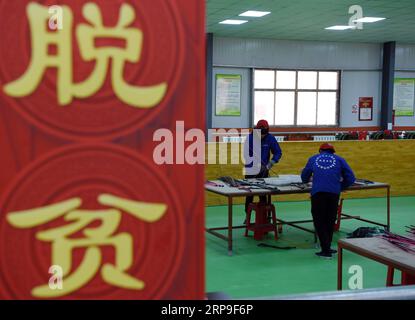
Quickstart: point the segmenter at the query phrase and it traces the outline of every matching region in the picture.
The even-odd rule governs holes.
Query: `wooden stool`
[[[276,223],[277,223],[276,216],[275,206],[272,204],[260,203],[252,203],[248,205],[247,212],[246,227],[245,232],[245,236],[248,236],[248,231],[254,231],[254,240],[262,240],[264,235],[270,232],[274,232],[274,236],[275,240],[278,240],[278,233]],[[255,211],[255,224],[251,224],[251,217],[252,211]],[[271,211],[272,224],[268,221],[268,216]],[[282,232],[282,226],[279,225],[280,233]]]

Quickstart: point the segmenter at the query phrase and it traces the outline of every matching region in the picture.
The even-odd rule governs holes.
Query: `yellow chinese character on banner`
[[[140,59],[143,41],[142,30],[128,27],[135,20],[135,11],[131,5],[125,3],[121,6],[117,25],[113,27],[104,27],[100,8],[94,3],[86,3],[83,7],[83,16],[91,24],[79,24],[76,29],[76,38],[79,46],[81,57],[86,61],[95,61],[95,68],[87,79],[79,83],[73,83],[72,33],[73,23],[73,17],[71,9],[67,6],[62,6],[62,16],[61,27],[53,32],[47,30],[47,23],[49,19],[49,12],[47,7],[32,2],[27,5],[27,13],[30,25],[32,53],[30,64],[24,74],[17,79],[4,86],[5,93],[14,97],[22,97],[27,96],[34,92],[39,85],[47,68],[52,67],[57,68],[57,90],[58,104],[63,105],[70,104],[74,98],[85,98],[93,95],[103,86],[111,60],[111,81],[113,89],[117,97],[126,104],[140,108],[151,108],[160,103],[167,91],[167,86],[166,82],[146,87],[129,85],[123,78],[124,67],[126,62],[137,63]],[[104,47],[95,47],[95,41],[100,38],[122,39],[125,43],[125,48],[108,46]],[[56,47],[56,54],[50,54],[48,50],[52,46]]]
[[[60,266],[63,271],[63,285],[61,290],[54,290],[47,284],[33,288],[32,295],[39,298],[53,298],[67,295],[85,286],[98,272],[101,267],[101,275],[104,281],[110,285],[133,290],[142,290],[145,286],[144,281],[135,278],[125,273],[133,264],[133,239],[129,233],[115,233],[121,221],[121,209],[136,218],[149,223],[155,222],[162,218],[168,207],[164,204],[152,204],[134,201],[107,194],[103,194],[98,197],[98,203],[115,208],[102,210],[83,210],[79,209],[82,203],[81,198],[74,198],[44,207],[9,213],[7,219],[10,224],[17,228],[31,228],[39,226],[63,216],[65,221],[71,222],[63,226],[37,232],[35,237],[39,240],[52,243],[51,264]],[[102,265],[102,256],[99,246],[112,246],[115,250],[115,265],[107,263]],[[72,251],[79,248],[86,248],[83,260],[77,269],[71,273],[72,269]],[[84,228],[96,220],[102,223],[97,227]],[[69,238],[73,235],[82,230],[83,238]]]

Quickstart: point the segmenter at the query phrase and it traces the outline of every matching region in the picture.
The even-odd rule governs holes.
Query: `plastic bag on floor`
[[[385,233],[383,229],[376,227],[360,227],[354,231],[353,232],[348,234],[347,238],[368,238],[376,236],[379,236]]]

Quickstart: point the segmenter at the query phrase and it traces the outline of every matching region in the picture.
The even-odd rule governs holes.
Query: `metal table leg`
[[[388,186],[387,189],[387,229],[389,232],[390,228],[390,186]]]
[[[342,290],[342,271],[343,249],[339,244],[338,249],[338,273],[337,286],[337,290]]]
[[[233,199],[232,197],[228,197],[228,255],[231,256],[233,255],[233,251],[232,234],[232,227],[233,203]]]

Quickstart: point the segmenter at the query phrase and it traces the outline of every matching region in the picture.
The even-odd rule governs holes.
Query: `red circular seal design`
[[[93,95],[83,98],[73,98],[72,102],[66,105],[58,105],[58,71],[56,67],[47,67],[41,81],[33,93],[22,97],[13,97],[5,93],[4,87],[22,76],[27,70],[32,58],[31,31],[26,10],[30,1],[2,1],[0,5],[0,29],[3,38],[0,47],[0,100],[4,99],[5,107],[12,107],[31,124],[49,134],[74,141],[107,141],[133,132],[145,126],[173,105],[171,101],[182,76],[185,53],[185,38],[179,7],[170,1],[158,0],[137,0],[128,2],[135,12],[135,18],[128,28],[138,29],[142,32],[143,38],[140,57],[138,63],[125,62],[122,74],[124,81],[131,86],[150,87],[163,83],[167,83],[167,91],[159,104],[149,108],[140,108],[129,105],[120,100],[115,93],[112,83],[112,57],[108,62],[104,85]],[[83,17],[82,8],[88,2],[72,0],[67,0],[60,4],[69,7],[73,16],[72,35],[73,83],[82,83],[92,74],[97,65],[96,60],[86,61],[81,57],[80,48],[77,42],[76,31],[79,24],[91,24]],[[101,13],[104,27],[109,28],[116,26],[119,20],[120,7],[127,2],[119,0],[110,1],[98,0],[93,2],[97,4]],[[97,40],[94,44],[98,49],[110,46],[122,49],[126,44],[119,39],[103,38]],[[58,50],[51,45],[49,55],[59,54]],[[56,4],[49,1],[40,1],[46,7]]]
[[[85,284],[80,289],[58,298],[69,299],[162,299],[171,287],[178,272],[184,249],[184,216],[177,196],[172,185],[148,161],[129,149],[107,144],[82,144],[61,148],[38,159],[21,172],[5,193],[0,206],[0,284],[2,298],[13,299],[35,299],[30,293],[35,286],[47,285],[51,275],[47,272],[52,263],[51,242],[43,241],[36,238],[37,233],[71,224],[62,217],[32,228],[18,228],[11,225],[6,216],[12,212],[42,207],[77,197],[82,199],[80,210],[95,210],[114,209],[98,203],[97,199],[100,194],[110,194],[125,199],[147,203],[162,203],[168,205],[165,214],[157,221],[151,223],[142,221],[122,210],[122,220],[113,235],[124,233],[130,234],[133,240],[132,265],[125,273],[132,277],[144,281],[146,287],[142,290],[125,289],[107,283],[103,279],[100,268],[91,281]],[[115,264],[117,250],[110,245],[98,246],[101,253],[101,267],[104,263]],[[72,267],[69,275],[77,269],[85,257],[86,248],[78,248],[72,251]],[[85,238],[81,231],[69,238]],[[93,222],[88,228],[99,227],[99,223]]]

